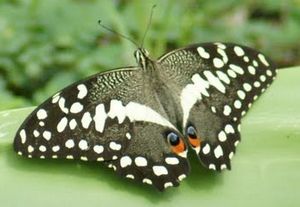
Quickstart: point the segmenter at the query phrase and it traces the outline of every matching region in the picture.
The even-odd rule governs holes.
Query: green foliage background
[[[121,33],[131,37],[136,41],[140,42],[146,27],[152,5],[157,4],[150,29],[145,40],[145,47],[149,50],[153,57],[158,57],[166,51],[192,43],[210,41],[229,41],[251,46],[264,52],[274,59],[280,67],[300,64],[300,0],[277,1],[271,0],[209,0],[195,0],[177,1],[171,0],[149,1],[135,0],[131,1],[121,0],[108,1],[104,0],[0,0],[0,110],[32,105],[36,105],[59,89],[74,81],[95,73],[117,67],[135,64],[132,54],[135,48],[131,43],[101,28],[96,22],[100,19],[106,25]]]

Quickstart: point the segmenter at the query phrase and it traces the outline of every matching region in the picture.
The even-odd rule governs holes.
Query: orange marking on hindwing
[[[181,138],[179,142],[176,146],[172,146],[172,151],[177,154],[181,153],[186,150],[184,149],[186,148],[184,143],[182,139]]]
[[[191,145],[195,148],[200,146],[201,145],[201,141],[200,138],[190,138],[189,136],[189,141]]]

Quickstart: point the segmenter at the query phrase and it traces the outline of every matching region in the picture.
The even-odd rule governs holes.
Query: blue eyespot
[[[179,144],[180,140],[179,136],[177,134],[173,132],[169,132],[167,135],[167,139],[169,143],[173,146],[175,146]]]
[[[197,138],[197,134],[196,130],[193,126],[189,125],[191,126],[188,126],[186,132],[189,137],[189,138],[196,139]]]

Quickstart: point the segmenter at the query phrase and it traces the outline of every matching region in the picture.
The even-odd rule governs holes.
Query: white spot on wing
[[[229,156],[230,161],[233,157],[234,153],[232,152],[231,153],[230,151]]]
[[[257,88],[261,86],[260,82],[256,81],[255,81],[253,85],[255,85],[253,86]]]
[[[202,58],[206,59],[210,58],[210,56],[208,52],[207,53],[203,47],[198,47],[197,50],[199,54]]]
[[[250,74],[255,75],[256,73],[256,69],[252,66],[248,66],[248,70]]]
[[[231,124],[227,124],[224,129],[225,129],[225,131],[227,134],[232,133],[232,135],[235,131]]]
[[[252,88],[250,84],[246,83],[245,84],[244,82],[243,87],[245,90],[246,91],[248,92],[251,91]]]
[[[227,137],[224,131],[223,130],[219,132],[218,137],[219,141],[223,142],[227,140]]]
[[[65,100],[62,96],[59,100],[58,104],[62,112],[66,113],[67,115],[69,111],[68,108],[65,107]]]
[[[128,131],[125,136],[126,136],[126,138],[130,140],[131,139],[131,135]]]
[[[154,173],[156,176],[167,175],[168,173],[168,171],[166,167],[162,166],[153,166],[152,168]]]
[[[78,145],[81,150],[87,150],[88,148],[88,144],[86,140],[83,139],[79,141]]]
[[[223,113],[225,116],[229,116],[230,115],[232,110],[230,106],[229,105],[225,105],[224,108]]]
[[[237,56],[243,56],[245,54],[244,50],[240,47],[239,46],[235,46],[234,48],[234,52],[235,52]]]
[[[266,72],[267,76],[272,76],[272,74],[273,74],[271,70],[268,69]]]
[[[261,81],[264,82],[266,81],[266,76],[265,75],[261,75],[260,78]]]
[[[123,156],[120,160],[120,164],[121,168],[124,168],[131,165],[132,161],[130,157],[128,156]]]
[[[227,168],[226,164],[222,164],[220,167],[221,170],[223,170]]]
[[[150,179],[146,178],[144,178],[142,182],[147,184],[152,185],[152,181]]]
[[[243,100],[244,98],[245,100],[246,95],[244,91],[240,90],[238,90],[237,93],[238,97]]]
[[[81,84],[77,86],[77,88],[79,91],[78,96],[77,94],[77,98],[82,99],[86,96],[88,91],[87,90],[86,86],[83,84]]]
[[[57,152],[61,149],[60,148],[57,144],[56,146],[53,146],[52,149],[53,152]]]
[[[134,175],[130,174],[128,174],[127,173],[126,178],[133,179],[134,179]]]
[[[239,100],[235,100],[234,102],[234,106],[236,109],[240,109],[242,105],[241,101]]]
[[[219,68],[220,68],[224,66],[224,62],[220,59],[219,58],[215,58],[214,57],[213,62],[214,67]]]
[[[105,125],[105,121],[107,117],[107,115],[105,111],[104,105],[103,104],[99,104],[98,106],[97,104],[95,111],[95,115],[93,119],[95,123],[95,127],[96,131],[101,132],[102,134]]]
[[[38,137],[40,135],[39,131],[35,130],[33,132],[34,137]]]
[[[184,174],[180,174],[182,175],[178,176],[178,180],[181,181],[186,178],[186,175]]]
[[[223,156],[223,151],[220,145],[218,145],[214,150],[214,154],[216,158],[221,158],[219,157]]]
[[[240,67],[236,65],[232,64],[230,64],[229,67],[235,72],[242,75],[243,73],[244,75],[244,70]]]
[[[60,93],[55,94],[52,98],[52,103],[54,104],[58,102],[60,98]]]
[[[223,93],[225,93],[225,89],[226,91],[225,87],[220,80],[216,77],[209,71],[204,71],[203,73],[206,77],[210,85],[214,86],[216,89]]]
[[[43,137],[47,140],[49,141],[51,139],[51,135],[52,135],[50,131],[44,131],[43,133]]]
[[[179,162],[178,158],[174,157],[166,157],[165,160],[166,163],[170,165],[178,165],[179,163]]]
[[[266,66],[269,66],[270,65],[267,61],[264,55],[260,54],[258,54],[258,57],[262,63]]]
[[[113,150],[117,151],[121,149],[122,145],[121,147],[121,144],[119,144],[113,141],[111,141],[109,145],[109,147]]]
[[[30,145],[28,145],[27,149],[28,153],[32,153],[34,150],[34,148]]]
[[[46,151],[46,147],[43,145],[42,144],[39,148],[39,151],[44,152]]]
[[[249,62],[250,61],[248,56],[244,56],[243,59],[245,62]]]
[[[73,119],[69,122],[69,126],[71,130],[75,129],[75,128],[77,125],[77,123],[75,119]]]
[[[202,150],[203,154],[208,154],[210,151],[210,145],[208,144],[206,144],[203,148]]]
[[[230,80],[228,76],[226,76],[228,75],[221,71],[216,71],[217,74],[220,80],[222,80],[224,83],[229,84],[230,82]]]
[[[235,78],[237,77],[236,73],[231,69],[229,69],[228,68],[227,73],[230,77]]]
[[[59,122],[57,126],[57,131],[60,132],[64,131],[66,126],[67,126],[68,121],[66,117],[63,117]]]
[[[164,188],[172,187],[173,186],[172,182],[167,182],[164,184]]]
[[[100,154],[104,151],[104,147],[101,145],[95,145],[93,148],[94,152],[98,154]]]
[[[216,170],[216,168],[215,164],[209,164],[209,169]]]
[[[77,102],[76,102],[72,104],[70,110],[70,112],[75,114],[81,112],[83,108],[83,105],[81,103]]]
[[[147,162],[146,158],[142,157],[137,157],[136,156],[135,161],[136,166],[143,167],[147,166]]]
[[[74,147],[75,145],[74,140],[72,139],[70,139],[65,142],[65,146],[70,149]]]
[[[223,49],[219,48],[218,47],[217,51],[222,57],[223,62],[226,64],[228,61],[228,57]]]
[[[46,118],[47,117],[47,113],[46,110],[42,109],[39,109],[37,112],[37,118],[40,120],[42,120]]]
[[[26,133],[24,129],[22,129],[19,134],[21,138],[21,142],[23,145],[26,141]]]
[[[82,117],[81,121],[82,127],[83,125],[83,128],[87,129],[89,126],[92,120],[91,114],[89,112],[85,112]]]

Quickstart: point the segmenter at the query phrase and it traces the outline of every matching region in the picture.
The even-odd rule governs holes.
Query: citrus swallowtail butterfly
[[[89,161],[101,161],[116,171],[118,175],[144,183],[150,184],[161,190],[171,186],[178,186],[180,181],[188,175],[190,170],[189,163],[186,156],[189,147],[196,152],[202,164],[209,169],[220,171],[224,169],[230,169],[230,163],[240,139],[240,121],[253,102],[268,87],[275,77],[276,73],[274,64],[262,54],[250,48],[230,43],[203,43],[189,46],[169,52],[156,60],[152,60],[145,49],[139,48],[134,54],[139,66],[121,68],[106,72],[97,74],[73,84],[60,91],[43,103],[32,112],[21,126],[16,135],[14,142],[14,149],[18,154],[31,158],[62,158]]]

